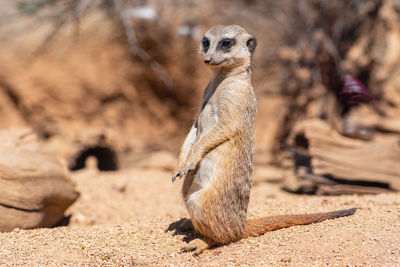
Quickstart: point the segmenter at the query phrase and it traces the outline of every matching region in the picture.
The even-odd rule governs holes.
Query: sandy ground
[[[0,266],[36,266],[40,265],[71,266],[156,266],[327,266],[400,266],[400,194],[385,194],[379,195],[330,197],[293,195],[280,190],[277,184],[259,183],[253,187],[249,210],[249,217],[294,213],[308,213],[355,207],[359,208],[354,216],[341,218],[305,226],[298,226],[271,232],[257,238],[250,238],[228,245],[214,248],[197,257],[189,253],[179,253],[180,248],[192,235],[174,235],[174,231],[169,231],[170,225],[187,216],[184,206],[179,194],[181,181],[172,184],[170,180],[170,172],[158,169],[133,169],[109,173],[99,173],[91,168],[74,173],[73,178],[81,194],[80,198],[66,213],[71,215],[69,226],[49,229],[25,230],[17,229],[10,233],[0,233]]]

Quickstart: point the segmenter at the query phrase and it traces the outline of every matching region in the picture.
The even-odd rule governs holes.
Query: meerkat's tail
[[[256,237],[262,235],[267,232],[284,228],[297,225],[303,225],[320,222],[329,219],[353,215],[356,211],[356,207],[351,209],[334,211],[330,212],[322,213],[304,214],[294,215],[281,215],[248,220],[246,225],[245,230],[244,238],[252,236],[252,237]]]

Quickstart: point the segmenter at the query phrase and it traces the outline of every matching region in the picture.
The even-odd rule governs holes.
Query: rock
[[[40,148],[40,144],[29,130],[21,129],[12,129],[0,132],[0,232],[11,231],[16,228],[27,229],[42,227],[49,227],[53,226],[64,217],[64,211],[77,199],[79,195],[69,177],[68,169],[54,156]]]

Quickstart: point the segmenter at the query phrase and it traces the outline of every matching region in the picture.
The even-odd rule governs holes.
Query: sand
[[[375,195],[326,197],[322,196],[300,196],[287,193],[279,189],[279,184],[269,183],[257,183],[252,189],[249,211],[249,217],[256,217],[281,214],[318,212],[357,207],[355,215],[304,226],[297,226],[266,233],[261,237],[245,239],[235,243],[211,249],[196,257],[189,253],[180,253],[180,248],[194,234],[174,235],[174,231],[168,231],[177,221],[188,216],[180,196],[181,180],[171,184],[171,172],[156,168],[148,169],[141,168],[124,170],[115,172],[99,172],[93,169],[87,169],[73,173],[73,178],[81,195],[77,202],[67,210],[66,214],[71,215],[68,226],[64,226],[47,229],[25,230],[17,229],[9,233],[0,233],[0,266],[181,266],[374,266],[400,266],[400,193]]]

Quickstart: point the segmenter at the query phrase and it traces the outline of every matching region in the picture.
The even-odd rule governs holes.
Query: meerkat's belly
[[[243,158],[240,153],[236,153],[236,149],[234,146],[234,141],[227,141],[211,151],[206,155],[200,163],[197,169],[191,174],[192,176],[190,180],[191,184],[188,186],[188,190],[185,198],[188,209],[196,209],[200,207],[205,208],[203,200],[213,198],[217,198],[220,196],[219,191],[228,183],[233,180],[237,180],[244,179],[244,177],[235,177],[235,169],[239,166],[238,162],[243,162]],[[218,203],[217,199],[214,203]]]
[[[196,206],[201,204],[201,200],[206,192],[209,192],[216,189],[217,179],[219,184],[224,182],[219,178],[226,173],[225,168],[232,169],[229,165],[236,161],[230,157],[240,156],[235,153],[235,147],[233,140],[231,140],[223,143],[206,154],[198,166],[195,172],[192,173],[191,179],[187,179],[192,184],[187,184],[186,188],[189,189],[184,196],[188,206],[192,205]],[[214,125],[218,123],[219,118],[217,105],[207,104],[200,113],[198,119],[198,135],[196,136],[196,140],[201,139]],[[229,155],[229,160],[227,159],[227,155]]]
[[[188,194],[185,199],[186,206],[188,210],[195,229],[204,235],[220,243],[225,243],[239,239],[244,231],[248,201],[250,189],[249,174],[237,169],[244,156],[237,152],[234,146],[234,141],[227,141],[208,153],[201,162],[195,173],[193,173],[193,179]],[[227,149],[233,152],[231,156],[227,156]]]
[[[189,186],[189,189],[185,198],[187,205],[192,206],[192,205],[196,206],[201,204],[199,202],[199,198],[202,193],[212,186],[213,182],[216,177],[216,170],[218,166],[218,162],[215,159],[214,151],[211,151],[203,158],[195,172],[191,173],[192,176],[191,183]]]

